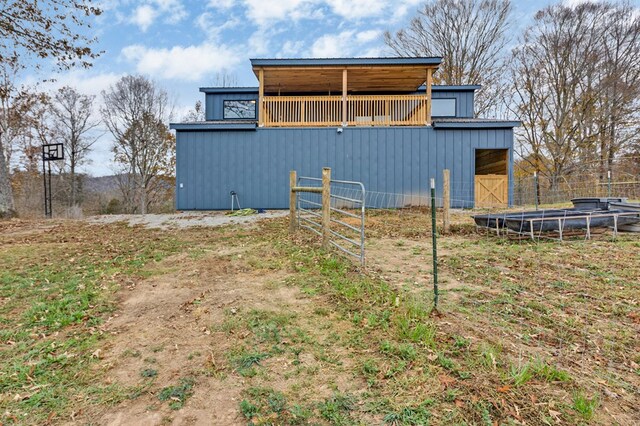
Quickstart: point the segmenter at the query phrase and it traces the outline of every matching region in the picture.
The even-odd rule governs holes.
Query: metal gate
[[[324,179],[311,177],[298,177],[296,181],[295,200],[298,226],[309,230],[323,237],[325,243],[335,247],[342,252],[358,259],[363,268],[365,265],[365,197],[366,193],[364,185],[360,182],[329,179],[329,199],[323,199],[322,184]]]

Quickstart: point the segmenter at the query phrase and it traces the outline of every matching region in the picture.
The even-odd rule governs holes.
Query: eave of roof
[[[258,93],[258,87],[201,87],[198,91],[205,93],[254,93]]]
[[[253,120],[248,120],[246,121],[209,121],[201,122],[179,123],[170,123],[170,129],[181,131],[190,131],[213,130],[256,130],[257,126],[257,122]]]
[[[520,127],[521,121],[507,120],[478,119],[474,118],[467,119],[461,118],[452,118],[450,119],[434,119],[432,123],[434,129],[466,129],[473,128],[477,129],[496,128],[509,128]]]
[[[458,91],[475,91],[480,89],[483,87],[480,85],[432,85],[432,91],[445,91],[449,92]],[[421,85],[418,89],[418,91],[425,91],[427,86]]]
[[[260,88],[256,87],[202,87],[198,90],[204,93],[216,94],[239,93],[258,93]],[[441,92],[454,92],[458,91],[463,92],[474,91],[478,90],[483,86],[477,85],[432,85],[432,91]],[[425,92],[425,86],[423,85],[417,88],[417,92]]]
[[[362,66],[415,65],[439,66],[442,61],[443,57],[420,57],[402,58],[366,57],[361,58],[290,58],[284,59],[272,58],[274,59],[266,58],[250,59],[252,67],[296,66]]]

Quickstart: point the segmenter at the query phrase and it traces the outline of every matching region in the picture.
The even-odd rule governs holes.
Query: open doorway
[[[506,207],[508,204],[508,166],[509,162],[508,149],[475,149],[475,207]]]

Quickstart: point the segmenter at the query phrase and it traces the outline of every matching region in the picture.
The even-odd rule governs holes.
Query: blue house
[[[442,169],[449,169],[451,176],[451,203],[453,207],[466,207],[510,204],[513,190],[513,128],[518,122],[474,118],[474,93],[480,86],[439,86],[431,83],[441,61],[441,57],[423,58],[259,59],[252,59],[251,63],[258,82],[258,87],[206,87],[199,90],[205,94],[205,122],[171,123],[177,138],[176,189],[176,209],[181,210],[207,210],[230,208],[230,192],[235,191],[243,207],[276,209],[289,207],[289,170],[296,170],[299,176],[319,176],[322,167],[331,167],[333,178],[363,182],[369,194],[391,194],[382,207],[389,207],[389,199],[399,200],[395,204],[414,204],[411,197],[427,195],[430,178],[436,178],[438,194],[442,191]]]

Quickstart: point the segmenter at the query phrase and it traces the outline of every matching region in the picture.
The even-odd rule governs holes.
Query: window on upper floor
[[[256,119],[256,100],[223,100],[223,119]]]
[[[441,99],[432,99],[432,109],[431,113],[432,117],[456,117],[456,98],[443,98]]]

